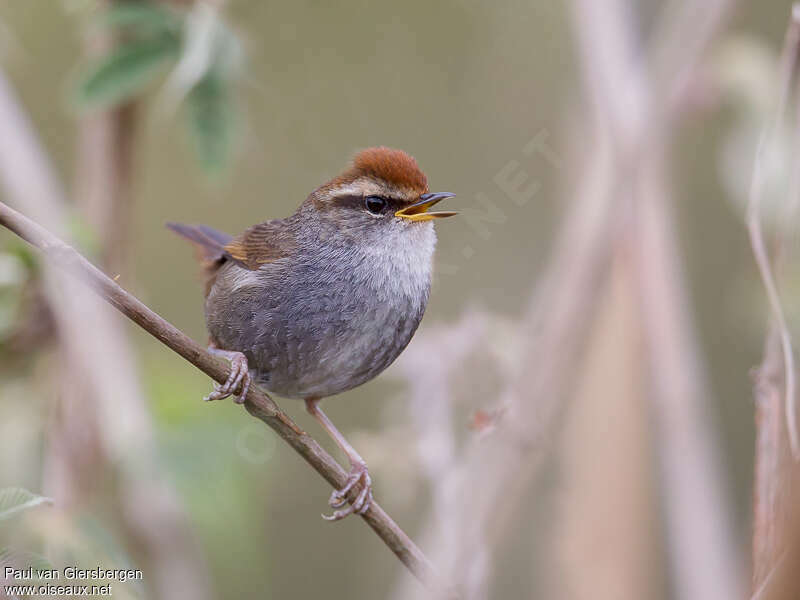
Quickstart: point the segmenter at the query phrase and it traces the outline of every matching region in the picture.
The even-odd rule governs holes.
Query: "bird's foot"
[[[231,367],[231,371],[229,377],[223,385],[215,384],[214,390],[210,394],[204,398],[205,401],[220,400],[232,396],[235,403],[240,404],[244,402],[246,396],[251,382],[247,358],[244,354],[240,352],[221,350],[213,347],[209,347],[209,352],[216,355],[221,356],[229,360]]]
[[[372,489],[372,481],[366,464],[362,462],[358,463],[353,463],[347,482],[341,489],[333,491],[329,499],[329,505],[334,509],[336,509],[332,515],[322,515],[324,519],[331,521],[337,521],[343,519],[351,514],[364,514],[369,508],[373,500]],[[347,493],[360,482],[364,484],[354,502],[347,507],[341,508],[348,502]]]

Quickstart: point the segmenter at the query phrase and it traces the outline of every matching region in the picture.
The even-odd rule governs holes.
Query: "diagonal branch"
[[[792,9],[791,18],[782,53],[780,64],[780,85],[777,110],[773,121],[763,133],[758,146],[747,208],[747,225],[753,251],[759,273],[767,295],[772,316],[772,326],[780,342],[783,364],[784,388],[784,409],[792,455],[796,460],[800,459],[800,433],[798,433],[795,394],[796,386],[793,348],[788,325],[763,233],[761,222],[761,207],[764,190],[763,172],[766,152],[770,144],[775,143],[776,135],[783,129],[786,113],[786,108],[790,98],[792,83],[797,66],[800,47],[800,4],[795,4]]]
[[[103,273],[69,245],[20,213],[0,202],[0,224],[13,232],[44,253],[52,264],[78,277],[106,301],[153,336],[220,384],[228,378],[229,369],[226,364],[210,355],[206,350],[161,317]],[[299,454],[334,488],[342,488],[347,481],[347,473],[313,438],[299,428],[266,393],[252,385],[246,397],[245,407],[247,411],[270,427]],[[377,503],[373,502],[362,517],[389,548],[416,577],[429,586],[436,588],[436,576],[432,564],[414,543]],[[358,490],[351,490],[347,500],[355,500]]]

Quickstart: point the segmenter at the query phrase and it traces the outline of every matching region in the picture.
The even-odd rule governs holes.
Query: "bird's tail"
[[[232,236],[204,225],[189,225],[169,222],[165,225],[177,234],[193,243],[200,253],[200,258],[207,263],[213,263],[219,261],[225,257],[225,246],[232,240]]]

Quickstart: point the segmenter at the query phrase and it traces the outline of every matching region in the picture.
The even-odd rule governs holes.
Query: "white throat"
[[[427,223],[398,223],[397,227],[387,228],[382,231],[379,243],[359,244],[359,253],[363,255],[363,260],[359,260],[354,268],[354,276],[365,283],[379,295],[385,294],[389,297],[404,296],[409,299],[425,302],[430,288],[433,263],[433,255],[436,243],[436,234],[432,223]]]

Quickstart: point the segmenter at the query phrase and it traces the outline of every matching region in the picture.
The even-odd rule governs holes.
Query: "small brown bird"
[[[235,238],[203,225],[167,224],[170,228],[198,246],[207,277],[205,310],[210,339],[209,351],[231,361],[231,376],[205,399],[214,400],[234,395],[235,402],[243,402],[251,381],[280,396],[305,400],[306,407],[346,454],[352,467],[345,487],[332,493],[328,502],[335,512],[327,519],[336,520],[368,510],[372,498],[371,479],[365,462],[319,407],[320,399],[357,387],[385,370],[409,343],[422,318],[428,301],[436,236],[432,220],[457,214],[453,212],[429,212],[431,207],[452,193],[429,193],[426,177],[411,156],[401,151],[378,146],[360,152],[346,171],[313,191],[292,216],[257,224]],[[348,491],[361,482],[363,486],[353,504],[344,508]]]

